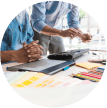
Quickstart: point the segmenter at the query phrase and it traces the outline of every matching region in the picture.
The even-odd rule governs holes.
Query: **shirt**
[[[32,9],[31,22],[34,29],[35,30],[38,32],[42,32],[40,31],[47,25],[52,26],[50,27],[57,28],[58,30],[57,25],[61,25],[57,23],[59,22],[59,20],[65,15],[67,15],[67,20],[69,28],[73,27],[74,28],[79,28],[79,11],[78,7],[72,4],[67,3],[60,1],[45,1],[47,2],[43,2],[35,4],[32,7]]]
[[[25,10],[23,11],[14,18],[8,26],[4,34],[1,45],[1,51],[12,50],[17,50],[23,47],[23,42],[26,42],[28,44],[32,42],[34,40],[32,39],[34,34],[33,35],[33,31],[29,21],[29,16],[26,10]]]

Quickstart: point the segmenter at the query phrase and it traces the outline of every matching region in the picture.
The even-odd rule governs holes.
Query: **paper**
[[[74,65],[76,65],[87,69],[91,69],[97,67],[102,66],[102,64],[95,63],[85,62],[83,63],[78,63]]]
[[[11,85],[14,87],[28,87],[26,86],[31,87],[36,87],[34,88],[39,87],[63,87],[72,86],[77,84],[81,82],[81,80],[74,78],[66,77],[56,76],[52,76],[44,75],[49,77],[47,79],[44,77],[43,78],[44,74],[38,73],[34,76],[31,77],[28,77],[28,75],[30,76],[31,76],[29,72],[29,74],[26,76],[22,78],[22,79]],[[42,78],[37,78],[40,77]]]

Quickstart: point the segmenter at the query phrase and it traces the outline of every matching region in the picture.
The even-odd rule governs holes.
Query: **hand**
[[[39,41],[34,41],[32,42],[29,44],[28,44],[24,42],[23,44],[23,48],[22,48],[18,50],[17,50],[16,54],[18,55],[14,58],[16,58],[16,61],[24,63],[35,61],[41,58],[42,58],[40,54],[42,54],[44,53],[40,50],[44,48],[42,46],[37,44]]]
[[[77,36],[83,34],[81,32],[75,29],[71,28],[69,29],[60,31],[60,34],[59,35],[63,37],[70,37],[72,39]]]
[[[27,45],[28,44],[24,42],[23,45],[23,46],[25,50],[26,48],[29,59],[29,63],[30,62],[40,59],[41,57],[42,59],[41,54],[43,54],[43,52],[44,51],[40,50],[44,48],[40,45],[36,43],[40,42],[39,41],[35,41],[31,42],[31,43]]]
[[[16,51],[18,52],[16,52],[17,56],[15,57],[16,61],[23,63],[27,63],[33,61],[34,61],[41,58],[40,54],[37,54],[33,55],[33,57],[29,58],[28,55],[27,50],[26,50],[23,48],[20,49]],[[35,55],[35,58],[32,58],[34,57]]]
[[[84,34],[78,37],[82,38],[81,39],[83,43],[86,43],[91,41],[92,37],[92,35],[88,34]]]
[[[28,50],[29,49],[34,47],[35,48],[43,49],[43,47],[42,46],[38,44],[39,40],[35,41],[33,41],[29,44],[25,43],[24,41],[23,46],[23,47]]]
[[[38,41],[34,41],[27,45],[27,43],[23,43],[23,47],[28,51],[26,52],[30,55],[31,54],[43,54],[43,52],[44,51],[40,50],[44,48],[40,45],[36,43],[40,42],[37,40]]]

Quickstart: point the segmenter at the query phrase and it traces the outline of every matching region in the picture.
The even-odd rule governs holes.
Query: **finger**
[[[72,39],[74,38],[73,35],[72,36],[70,32],[68,36],[69,37]]]
[[[80,35],[83,35],[82,31],[78,30],[77,30]]]
[[[37,59],[35,58],[39,59],[43,57],[39,54],[31,54],[33,55],[29,55],[27,56],[31,59],[29,60],[33,59]]]
[[[86,35],[82,36],[81,39],[83,41],[85,41],[92,40]]]
[[[77,35],[68,36],[72,39],[76,37],[76,36]]]
[[[35,59],[39,59],[43,57],[39,55],[41,54],[36,55],[38,54],[32,54],[34,55],[30,55],[29,59],[30,57],[30,60]]]
[[[25,41],[23,44],[24,49],[27,45],[27,43]]]
[[[79,30],[72,28],[70,28],[72,31],[78,35],[83,35],[83,33]]]
[[[44,48],[40,45],[38,44],[33,46],[32,46],[28,49],[37,48],[42,49]]]
[[[73,28],[68,29],[74,33],[78,33],[79,32],[75,29]]]
[[[81,41],[84,43],[86,43],[86,41]]]
[[[77,35],[74,35],[73,38],[77,37]]]
[[[91,41],[89,40],[85,40],[81,42],[85,43],[89,43]]]
[[[92,40],[87,40],[87,42],[90,42]]]
[[[33,46],[37,45],[38,41],[34,41],[32,42],[29,44],[28,44],[27,48],[29,48]]]
[[[37,43],[40,41],[38,40],[34,41],[31,42]]]
[[[32,59],[30,60],[28,61],[30,62],[32,62],[38,60],[40,59]]]
[[[38,39],[37,41],[33,41],[24,48],[27,49],[28,49],[33,46],[38,45],[36,44],[40,41]]]
[[[81,31],[77,30],[76,35],[80,37],[84,36],[83,35],[83,33]]]
[[[37,47],[33,47],[29,49],[28,48],[27,53],[32,54],[43,54],[43,51],[41,50]]]
[[[71,37],[77,34],[71,31],[68,32],[69,36],[70,37]]]
[[[86,40],[91,40],[92,38],[93,37],[89,34],[84,34],[84,38],[88,39]]]
[[[42,46],[38,44],[39,48],[42,49],[44,48]]]
[[[86,34],[86,38],[90,40],[91,38],[92,37],[88,34]]]
[[[30,59],[30,61],[40,60],[42,57],[38,58]]]
[[[89,35],[91,39],[93,37],[90,33]]]
[[[43,51],[41,50],[39,50],[35,53],[40,54],[42,55],[43,53]]]
[[[32,62],[38,60],[37,58],[35,59],[29,60],[29,62]]]
[[[40,54],[41,54],[42,56],[43,52],[42,50],[39,50],[33,53]]]
[[[93,38],[92,34],[91,37],[92,38]]]
[[[33,46],[32,46],[28,49],[26,50],[29,51],[36,51],[40,50],[39,46],[37,45]]]
[[[84,41],[84,43],[89,43],[91,41]]]

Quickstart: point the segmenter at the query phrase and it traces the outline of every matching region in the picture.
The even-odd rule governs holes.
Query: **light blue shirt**
[[[23,11],[14,18],[8,26],[4,34],[1,45],[1,51],[13,50],[17,50],[23,47],[23,42],[26,42],[28,44],[32,42],[33,40],[33,34],[34,36],[33,30],[30,23],[29,18],[29,16],[26,10]]]
[[[31,22],[34,29],[35,30],[40,33],[43,28],[47,25],[52,26],[50,27],[57,28],[57,30],[59,25],[62,26],[59,24],[58,23],[63,16],[67,15],[67,20],[69,28],[73,27],[74,28],[79,28],[79,11],[78,7],[72,4],[67,3],[60,1],[48,1],[39,3],[33,5],[32,9]]]

